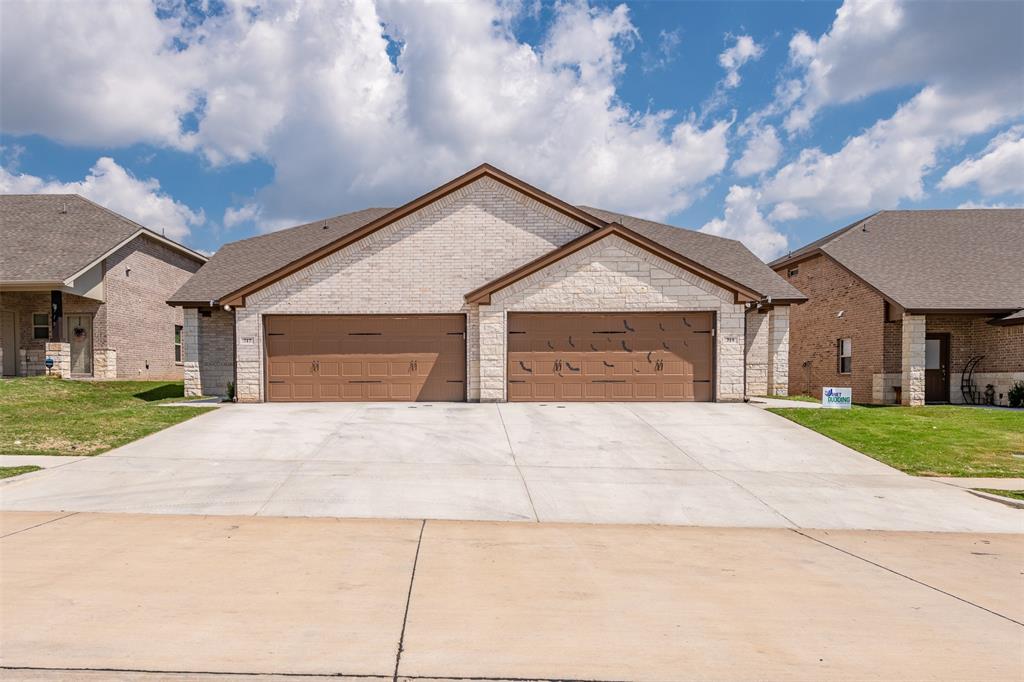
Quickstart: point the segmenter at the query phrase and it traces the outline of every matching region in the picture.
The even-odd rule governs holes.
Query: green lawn
[[[0,380],[0,455],[96,455],[193,417],[213,408],[185,407],[160,407],[159,403],[183,399],[183,382],[163,381],[96,382],[68,381],[43,377]]]
[[[821,399],[810,396],[802,395],[768,395],[764,396],[758,396],[761,397],[782,400],[786,400],[800,402],[820,403]]]
[[[996,489],[978,488],[979,491],[1018,500],[1024,500],[1024,490],[1002,490]]]
[[[8,478],[40,470],[42,467],[34,466],[18,466],[16,467],[0,467],[0,479]]]
[[[776,408],[768,410],[816,431],[876,459],[910,474],[970,477],[1011,477],[1024,475],[1024,412],[951,406],[899,407],[870,407],[854,406],[851,410]]]

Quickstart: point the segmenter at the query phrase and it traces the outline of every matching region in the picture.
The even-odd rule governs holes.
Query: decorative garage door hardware
[[[709,334],[714,324],[714,313],[681,313],[660,312],[633,315],[584,313],[508,313],[507,398],[512,401],[611,401],[654,400],[705,401],[713,399],[713,342]],[[582,334],[594,340],[585,344],[576,343]]]
[[[270,315],[265,317],[267,360],[266,398],[271,401],[465,401],[466,365],[465,319],[464,315],[412,315],[390,316],[340,315]]]

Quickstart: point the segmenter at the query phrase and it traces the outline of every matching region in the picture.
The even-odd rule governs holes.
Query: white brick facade
[[[712,311],[716,316],[716,399],[737,401],[744,397],[745,358],[754,358],[745,349],[745,310],[730,291],[682,269],[617,236],[608,236],[493,294],[489,305],[466,304],[465,294],[591,231],[587,226],[497,181],[483,177],[349,246],[248,296],[243,307],[235,309],[234,349],[237,399],[248,403],[264,400],[264,316],[279,314],[462,314],[466,316],[467,396],[469,400],[499,401],[505,399],[506,316],[509,311],[526,312]],[[186,383],[193,395],[199,383],[208,395],[207,382],[194,379],[208,360],[201,333],[194,339],[191,327],[201,328],[201,319],[186,315]],[[770,332],[766,324],[763,340],[755,352],[767,382]],[[188,347],[199,348],[195,359]]]
[[[733,302],[734,294],[616,236],[610,236],[586,247],[492,295],[491,305],[480,305],[480,400],[485,401],[505,401],[507,312],[711,311],[716,312],[717,400],[741,400],[744,395],[744,306]]]

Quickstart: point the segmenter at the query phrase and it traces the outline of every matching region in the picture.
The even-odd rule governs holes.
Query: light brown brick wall
[[[777,272],[808,297],[809,301],[790,307],[789,392],[820,396],[823,386],[852,387],[854,402],[867,403],[872,402],[873,374],[883,372],[885,337],[894,333],[898,344],[901,332],[884,329],[893,326],[884,322],[884,300],[881,295],[826,256],[820,255],[799,263],[799,273],[793,277],[787,277],[788,266],[779,268]],[[841,338],[851,338],[853,346],[851,374],[839,374],[837,359],[837,341]]]
[[[106,340],[100,345],[98,335],[96,348],[105,347],[116,350],[117,379],[182,379],[184,365],[174,361],[174,325],[183,325],[183,309],[170,307],[165,303],[201,265],[197,262],[148,237],[139,236],[106,259],[104,279]]]

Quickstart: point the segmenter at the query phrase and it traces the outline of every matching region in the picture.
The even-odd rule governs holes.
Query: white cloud
[[[646,74],[663,69],[673,62],[681,42],[680,31],[677,29],[672,31],[660,30],[656,50],[645,51],[642,56],[642,69]]]
[[[1024,125],[1016,126],[992,139],[979,156],[965,160],[948,170],[938,185],[942,189],[959,188],[974,182],[985,196],[990,196],[1008,193],[1024,193]]]
[[[728,88],[737,88],[741,81],[739,69],[749,61],[760,59],[763,54],[763,48],[755,42],[750,35],[735,36],[735,42],[733,46],[727,49],[719,55],[719,63],[727,72],[724,81],[724,86]]]
[[[79,194],[172,239],[181,240],[188,236],[191,226],[200,226],[206,221],[202,211],[195,211],[161,191],[159,182],[154,179],[138,179],[109,157],[100,157],[82,181],[68,182],[48,180],[25,173],[14,173],[0,166],[0,192],[9,193],[68,194]]]
[[[1002,202],[992,203],[968,201],[957,206],[958,209],[1005,209],[1012,208],[1016,209],[1020,208],[1024,208],[1024,205]]]
[[[243,223],[253,222],[259,217],[260,211],[260,207],[253,203],[248,203],[237,208],[231,207],[227,208],[224,213],[223,222],[224,227],[231,228]]]
[[[782,153],[782,145],[778,138],[774,127],[767,125],[754,131],[748,139],[746,147],[741,157],[732,166],[734,172],[740,177],[744,177],[764,172],[776,166]]]
[[[805,130],[822,107],[857,100],[875,93],[908,85],[929,84],[944,92],[977,94],[988,91],[995,97],[1011,93],[1021,100],[1020,64],[1024,62],[1024,44],[1020,39],[1020,27],[1024,21],[1024,8],[1018,3],[994,2],[895,2],[891,0],[847,0],[839,9],[830,30],[816,40],[803,33],[796,34],[790,43],[791,62],[803,71],[801,100],[788,116],[784,126],[790,131]]]
[[[759,211],[760,196],[754,188],[734,185],[730,187],[725,203],[724,218],[713,219],[700,228],[701,232],[739,240],[761,259],[769,261],[787,250],[787,238],[776,229]]]
[[[152,5],[144,2],[41,2],[34,0],[7,0],[0,9],[0,118],[5,132],[19,134],[38,133],[62,142],[95,146],[121,146],[141,141],[170,146],[185,146],[179,119],[195,106],[193,89],[199,84],[198,62],[189,51],[175,51],[171,40],[182,29],[176,19],[158,20]]]
[[[580,0],[555,4],[553,21],[537,46],[518,41],[512,29],[525,5],[501,0],[429,4],[392,1],[339,3],[328,0],[284,0],[252,10],[245,0],[228,0],[222,13],[204,19],[154,18],[152,7],[138,3],[27,3],[4,9],[2,61],[11,67],[0,85],[5,130],[39,134],[74,143],[121,144],[143,141],[196,150],[215,166],[262,158],[274,167],[274,182],[245,201],[260,207],[256,221],[266,229],[368,205],[394,205],[486,160],[571,201],[603,205],[660,219],[691,204],[705,181],[722,171],[728,159],[728,121],[702,122],[663,110],[638,111],[624,104],[616,93],[626,54],[639,38],[625,5],[592,7]],[[178,119],[197,105],[197,124],[184,132]],[[69,33],[56,49],[40,50],[39,45],[54,45],[54,25]],[[389,38],[402,49],[394,63],[388,53]]]

